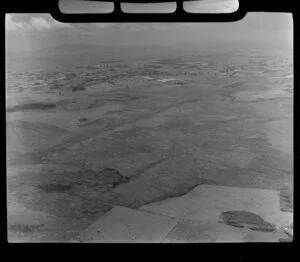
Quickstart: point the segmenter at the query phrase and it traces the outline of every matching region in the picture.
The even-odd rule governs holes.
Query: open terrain
[[[8,57],[6,86],[8,228],[10,241],[68,241],[116,205],[136,209],[151,203],[183,195],[202,184],[244,188],[277,189],[293,187],[293,94],[292,55],[288,53],[275,54],[257,51],[237,52],[231,51],[204,53],[190,49],[185,52],[148,50],[140,49],[99,54],[90,47],[87,53],[55,50],[47,55],[42,55],[23,60],[19,57]]]

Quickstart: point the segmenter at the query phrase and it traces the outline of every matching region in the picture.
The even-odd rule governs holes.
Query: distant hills
[[[212,53],[219,55],[223,53],[239,54],[240,53],[245,54],[245,46],[241,45],[240,48],[215,49],[201,46],[191,45],[124,45],[114,46],[90,44],[64,44],[57,46],[45,47],[34,51],[18,52],[9,52],[8,49],[6,53],[8,59],[40,59],[57,63],[61,62],[65,62],[70,64],[75,63],[97,63],[101,61],[118,60],[124,60],[130,62],[136,61],[168,59],[170,58],[178,60],[189,61],[198,61],[203,57],[212,55]],[[248,47],[246,54],[250,55],[252,49]],[[263,53],[267,51],[262,48],[259,48]]]
[[[147,60],[154,60],[172,57],[173,58],[178,58],[183,57],[192,59],[198,51],[196,49],[192,50],[188,47],[183,48],[179,46],[172,45],[168,46],[164,45],[141,45],[109,46],[86,44],[64,44],[62,45],[42,48],[34,51],[22,52],[6,52],[9,57],[21,57],[48,58],[59,59],[63,58],[66,59],[70,58],[71,60],[77,58],[84,60],[126,60],[130,61]]]

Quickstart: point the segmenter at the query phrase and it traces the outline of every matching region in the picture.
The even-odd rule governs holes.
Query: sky
[[[248,13],[245,18],[237,22],[223,23],[119,23],[72,24],[62,23],[55,20],[48,14],[6,14],[6,47],[8,51],[33,51],[41,48],[69,44],[125,45],[149,45],[153,44],[166,45],[196,45],[209,47],[216,45],[220,47],[229,47],[244,46],[246,49],[249,46],[264,46],[271,49],[280,47],[291,48],[293,40],[293,24],[291,14],[269,13]]]

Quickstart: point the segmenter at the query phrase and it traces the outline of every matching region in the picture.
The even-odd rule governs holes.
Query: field
[[[175,51],[164,54],[147,52],[147,57],[137,56],[131,51],[132,56],[108,55],[93,59],[93,54],[76,59],[55,51],[58,55],[46,60],[45,56],[24,60],[13,58],[7,65],[6,113],[7,131],[7,178],[9,237],[18,241],[67,241],[116,205],[134,208],[163,199],[183,195],[199,184],[220,185],[249,188],[278,189],[286,185],[293,186],[293,90],[292,57],[289,53],[271,54],[260,52],[214,52],[204,55],[196,51],[178,55]]]

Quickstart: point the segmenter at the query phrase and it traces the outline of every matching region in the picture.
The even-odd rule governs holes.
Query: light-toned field
[[[287,62],[270,58],[248,59],[241,65],[223,66],[221,60],[213,56],[205,63],[197,62],[181,63],[172,61],[144,62],[137,68],[154,68],[163,74],[126,74],[126,67],[116,66],[108,81],[83,85],[85,90],[72,91],[73,83],[64,85],[60,96],[56,90],[34,89],[7,93],[7,173],[9,237],[13,241],[66,241],[85,228],[115,205],[138,208],[146,204],[187,193],[198,184],[207,184],[249,188],[278,189],[286,185],[293,186],[293,97],[292,80]],[[277,62],[270,65],[260,66],[259,61]]]

